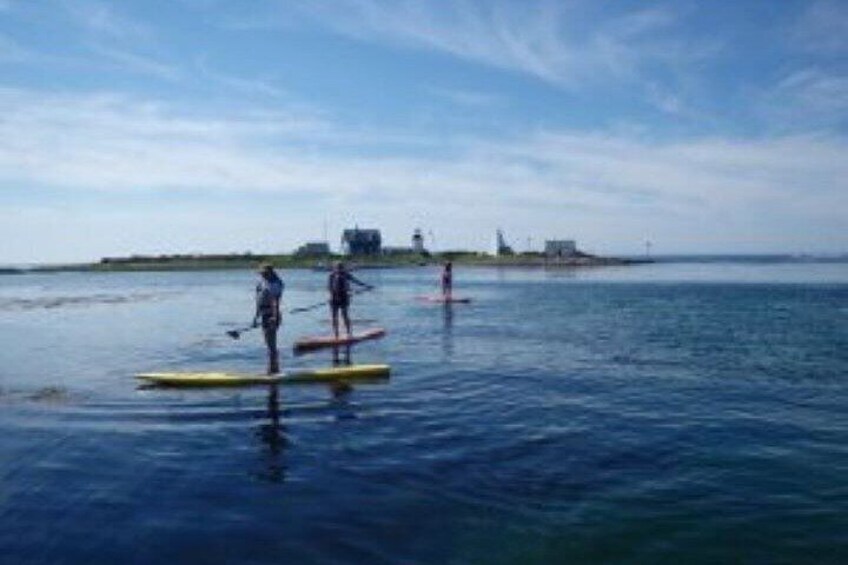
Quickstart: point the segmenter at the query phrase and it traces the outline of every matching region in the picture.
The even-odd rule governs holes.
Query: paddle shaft
[[[293,314],[308,311],[324,306],[330,302],[328,301],[323,301],[309,306],[291,309],[288,313]],[[225,333],[233,339],[238,339],[242,333],[243,333],[256,328],[257,326],[252,324],[252,325],[233,330],[229,330]],[[360,294],[374,289],[374,287],[371,286],[353,291],[352,294]]]
[[[321,302],[313,304],[309,306],[291,309],[288,313],[293,314],[309,311],[326,305],[329,303],[329,299]],[[374,287],[369,286],[369,287],[353,291],[351,294],[360,294],[374,289]]]

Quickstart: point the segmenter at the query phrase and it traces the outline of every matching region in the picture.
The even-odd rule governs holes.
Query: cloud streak
[[[348,0],[340,2],[311,2],[302,7],[320,25],[352,38],[444,53],[469,61],[534,77],[558,88],[572,91],[613,81],[633,84],[655,91],[659,88],[654,74],[673,74],[692,62],[711,56],[715,48],[683,36],[678,27],[677,17],[671,10],[643,9],[604,18],[594,17],[584,3],[537,2],[517,3],[421,2],[417,1],[389,2],[378,0]],[[669,95],[665,95],[661,109],[669,109]],[[651,102],[657,97],[655,93],[645,99]]]
[[[437,98],[461,106],[471,108],[487,108],[504,105],[505,101],[503,97],[490,93],[431,87],[427,91]]]
[[[150,28],[119,13],[112,4],[93,0],[72,0],[62,4],[73,21],[89,32],[100,37],[123,42],[141,42],[148,43],[153,40],[154,34]]]
[[[121,70],[125,72],[144,74],[161,80],[174,81],[180,80],[185,75],[177,66],[162,62],[147,56],[117,48],[100,45],[92,46],[92,51],[113,63]]]
[[[505,210],[517,216],[549,215],[551,210],[615,217],[656,213],[679,217],[732,214],[740,210],[766,214],[778,211],[809,221],[817,210],[848,210],[843,178],[848,178],[847,144],[841,139],[824,136],[797,136],[766,140],[707,139],[660,143],[613,135],[554,131],[518,134],[499,143],[470,138],[444,155],[426,157],[415,151],[399,155],[387,148],[385,155],[358,154],[354,135],[341,126],[298,115],[240,115],[212,117],[179,112],[163,105],[121,96],[57,96],[8,89],[0,92],[0,113],[13,117],[0,123],[0,180],[74,191],[124,193],[179,190],[198,193],[270,194],[343,208],[367,201],[371,210],[420,208],[435,214],[449,210],[456,218],[477,214],[496,219]],[[329,144],[329,139],[351,139],[350,147]]]
[[[825,129],[844,128],[848,122],[848,76],[831,72],[818,68],[805,68],[793,72],[777,83],[774,88],[763,96],[764,109],[771,118],[773,122],[785,127],[790,127],[811,129],[820,128]]]
[[[271,0],[250,10],[214,2],[175,2],[157,11],[138,4],[86,0],[7,4],[10,28],[0,39],[0,62],[6,72],[0,86],[0,198],[5,205],[0,241],[15,241],[13,226],[44,234],[60,249],[72,230],[54,219],[73,207],[74,230],[101,229],[85,246],[111,233],[113,222],[91,220],[121,212],[121,226],[133,223],[138,246],[167,241],[152,226],[167,202],[173,222],[167,240],[207,248],[228,238],[197,227],[206,222],[255,237],[284,231],[291,247],[325,217],[381,227],[389,240],[416,225],[435,230],[444,244],[486,248],[493,227],[532,236],[575,237],[582,241],[688,241],[687,250],[722,249],[729,242],[757,241],[775,251],[791,245],[848,247],[845,234],[848,91],[844,67],[845,7],[834,1],[778,8],[709,10],[675,2],[605,5],[583,0],[524,2],[334,0],[294,3]]]
[[[0,63],[23,63],[32,60],[33,54],[28,50],[12,39],[0,33]]]
[[[264,80],[253,78],[245,78],[222,73],[212,69],[204,58],[199,58],[196,65],[202,75],[233,90],[249,95],[256,95],[274,98],[282,98],[287,94],[284,90],[275,86],[269,82]]]
[[[807,9],[800,17],[792,35],[802,48],[808,51],[833,55],[845,54],[848,50],[848,6],[843,2],[831,0],[821,0],[811,3]]]

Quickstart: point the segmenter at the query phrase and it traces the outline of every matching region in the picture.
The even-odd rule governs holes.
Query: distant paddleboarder
[[[261,324],[268,355],[267,375],[279,373],[279,355],[277,345],[277,333],[281,323],[281,316],[280,303],[284,287],[284,283],[275,271],[272,265],[266,263],[260,266],[258,271],[260,279],[256,287],[256,308],[253,322],[254,328]]]
[[[338,316],[340,309],[342,316],[348,338],[351,337],[351,325],[348,310],[350,302],[350,281],[367,289],[371,289],[373,287],[359,280],[347,271],[343,262],[339,261],[335,265],[328,278],[329,305],[330,303],[332,325],[334,334],[337,339],[339,338]]]
[[[442,295],[446,302],[449,302],[452,298],[452,281],[453,283],[452,265],[452,261],[447,261],[444,266],[441,277],[441,283]]]

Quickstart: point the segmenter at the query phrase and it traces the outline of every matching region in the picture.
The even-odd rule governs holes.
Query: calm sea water
[[[387,338],[353,348],[353,363],[389,362],[394,370],[390,382],[335,392],[324,386],[281,387],[277,396],[262,388],[200,391],[138,390],[132,374],[150,370],[260,371],[264,361],[260,336],[249,332],[236,342],[223,332],[251,321],[251,272],[17,275],[0,277],[0,559],[5,563],[542,563],[620,562],[667,563],[847,563],[848,547],[848,265],[709,263],[560,271],[457,269],[457,294],[473,297],[474,303],[450,308],[418,302],[414,296],[435,291],[436,269],[362,271],[380,290],[354,298],[354,323],[387,327]],[[326,312],[317,310],[285,317],[283,335],[286,367],[328,366],[333,360],[330,351],[293,358],[289,345],[300,336],[327,332]],[[322,301],[324,274],[285,272],[287,309]]]

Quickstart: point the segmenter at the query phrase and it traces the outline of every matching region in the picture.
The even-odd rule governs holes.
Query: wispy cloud
[[[661,67],[663,73],[675,73],[688,63],[713,55],[715,47],[686,37],[679,27],[676,13],[656,9],[637,9],[630,12],[592,20],[586,13],[590,11],[582,3],[534,2],[511,3],[493,2],[478,3],[456,2],[440,3],[415,1],[385,2],[378,0],[349,0],[340,2],[311,2],[302,7],[321,24],[345,35],[365,41],[382,42],[445,53],[466,60],[531,76],[557,87],[569,90],[616,81],[657,89],[657,80],[651,76]],[[670,95],[665,95],[660,108],[675,111],[679,108],[679,101],[669,106]]]
[[[489,108],[503,105],[505,101],[504,97],[491,93],[432,87],[427,90],[434,96],[460,106],[468,107]]]
[[[519,71],[556,83],[569,84],[576,67],[576,56],[563,46],[557,33],[557,18],[548,18],[530,11],[519,12],[510,18],[499,5],[489,4],[447,3],[439,7],[417,2],[386,3],[377,1],[314,2],[306,7],[321,23],[341,33],[364,40],[386,42],[444,52],[469,60],[497,67]]]
[[[407,208],[418,207],[428,210],[454,206],[457,214],[535,213],[576,209],[614,216],[662,211],[671,215],[696,216],[707,212],[718,215],[740,209],[812,210],[814,203],[826,209],[848,209],[848,195],[844,194],[843,179],[848,178],[847,145],[837,138],[804,136],[758,141],[715,139],[660,144],[616,135],[557,132],[519,134],[499,142],[469,140],[445,155],[424,157],[419,153],[358,155],[353,134],[346,152],[312,150],[326,145],[328,126],[345,138],[344,128],[294,116],[267,117],[191,115],[157,104],[111,95],[75,97],[0,90],[0,111],[9,118],[0,125],[0,179],[76,190],[123,191],[183,189],[201,192],[212,190],[242,194],[251,191],[338,201],[369,201],[378,207],[400,202]]]
[[[771,131],[801,131],[824,130],[844,133],[848,125],[848,77],[845,56],[848,52],[848,6],[843,2],[828,0],[817,0],[802,4],[799,10],[792,12],[793,17],[788,25],[771,30],[771,38],[780,42],[785,59],[772,75],[773,79],[759,86],[760,94],[752,96],[749,101],[753,113],[765,118],[765,122]]]
[[[836,0],[820,0],[811,3],[797,22],[794,33],[794,37],[802,47],[810,51],[836,55],[848,53],[848,6],[845,2]]]
[[[247,112],[227,117],[192,117],[190,112],[175,112],[162,105],[115,94],[79,95],[45,94],[4,88],[0,93],[0,112],[7,117],[0,126],[0,177],[42,184],[100,190],[130,190],[140,187],[177,187],[266,190],[288,185],[285,179],[286,157],[269,154],[262,146],[271,136],[295,140],[324,130],[323,125],[311,116],[287,115],[282,112]]]
[[[163,62],[148,56],[118,48],[97,44],[90,47],[92,52],[106,59],[115,65],[120,71],[146,75],[159,79],[170,81],[176,81],[183,77],[183,72],[175,65]]]
[[[848,77],[843,74],[834,74],[818,68],[806,68],[793,72],[784,78],[772,89],[764,95],[762,108],[772,123],[782,128],[825,129],[839,130],[848,126]]]
[[[205,57],[201,57],[196,61],[196,66],[203,76],[209,79],[217,82],[235,91],[250,95],[257,95],[275,98],[281,98],[287,95],[285,91],[266,80],[255,78],[247,78],[223,73],[212,69]]]
[[[19,43],[0,33],[0,63],[21,63],[30,60],[34,57],[33,53],[19,44]]]
[[[247,215],[266,213],[265,234],[277,229],[282,214],[297,235],[323,215],[385,225],[387,232],[418,223],[436,228],[442,239],[460,245],[495,226],[547,235],[634,240],[657,228],[668,238],[690,238],[689,251],[713,241],[813,239],[826,230],[845,245],[848,90],[844,68],[845,6],[833,1],[773,10],[759,37],[749,35],[761,23],[734,8],[707,15],[692,3],[671,2],[599,4],[592,1],[317,0],[303,4],[269,0],[250,9],[212,0],[183,0],[157,13],[135,3],[85,0],[11,4],[0,1],[14,25],[0,36],[0,64],[9,71],[0,86],[0,180],[3,202],[56,209],[46,216],[32,213],[54,240],[49,222],[67,201],[92,203],[105,213],[119,208],[143,227],[151,223],[126,204],[148,195],[153,209],[161,198],[181,201],[185,217],[203,208],[207,218],[237,217],[227,206],[254,202]],[[787,45],[764,45],[780,25]],[[418,62],[423,72],[382,72]],[[88,211],[79,205],[76,224],[84,227]],[[140,231],[139,240],[159,241],[156,233]],[[13,233],[0,221],[0,241]],[[3,219],[26,216],[6,210]],[[263,28],[243,34],[244,26]]]
[[[149,41],[154,38],[154,34],[149,26],[145,25],[122,14],[116,9],[114,4],[93,0],[71,0],[63,2],[67,12],[76,23],[95,35],[126,42]]]

